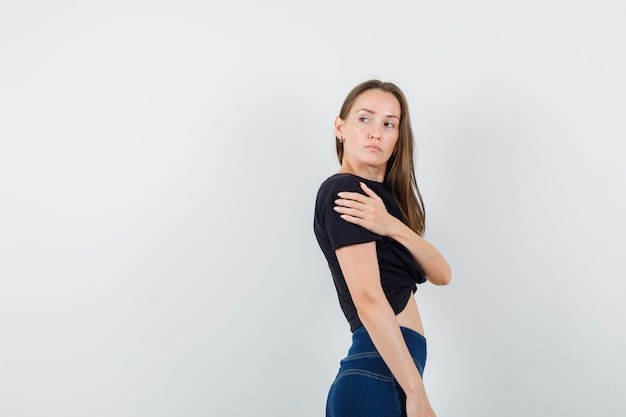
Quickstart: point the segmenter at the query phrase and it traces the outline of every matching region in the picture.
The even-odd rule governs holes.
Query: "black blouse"
[[[334,174],[323,182],[319,189],[316,201],[314,219],[314,231],[319,245],[327,260],[342,309],[352,332],[363,325],[358,316],[334,250],[344,246],[375,241],[383,291],[395,314],[399,314],[405,307],[410,297],[411,292],[416,292],[417,284],[425,282],[426,278],[421,268],[411,253],[403,245],[391,238],[375,234],[360,226],[343,220],[333,208],[339,192],[357,192],[365,194],[358,183],[363,182],[381,198],[390,214],[407,224],[399,207],[391,194],[382,183],[369,180],[348,173]]]

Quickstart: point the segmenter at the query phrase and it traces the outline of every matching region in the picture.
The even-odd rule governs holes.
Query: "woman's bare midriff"
[[[396,315],[397,320],[399,325],[405,327],[409,328],[416,331],[422,335],[424,335],[424,331],[423,326],[419,312],[413,293],[412,292],[410,298],[406,306],[403,311]]]

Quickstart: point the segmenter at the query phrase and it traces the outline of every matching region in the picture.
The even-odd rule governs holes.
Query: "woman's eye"
[[[359,118],[359,121],[366,123],[369,122],[369,118],[367,117],[362,116],[362,117]]]
[[[394,128],[395,126],[395,124],[391,122],[387,122],[386,124],[385,122],[385,126],[389,128]]]

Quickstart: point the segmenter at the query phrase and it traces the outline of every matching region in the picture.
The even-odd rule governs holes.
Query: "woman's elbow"
[[[429,282],[435,285],[444,286],[450,284],[451,280],[451,269],[446,264],[446,268],[443,268],[430,276],[427,276]]]
[[[361,318],[377,315],[379,310],[384,304],[387,300],[382,292],[364,291],[352,295],[353,300],[355,307],[357,311],[357,315]]]

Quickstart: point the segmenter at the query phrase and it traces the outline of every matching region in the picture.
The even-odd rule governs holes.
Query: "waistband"
[[[414,330],[401,326],[400,329],[409,351],[412,357],[419,365],[420,371],[423,371],[427,354],[427,345],[426,338],[422,335]],[[352,345],[349,350],[348,356],[364,353],[378,353],[365,327],[363,326],[355,330],[352,336]]]

